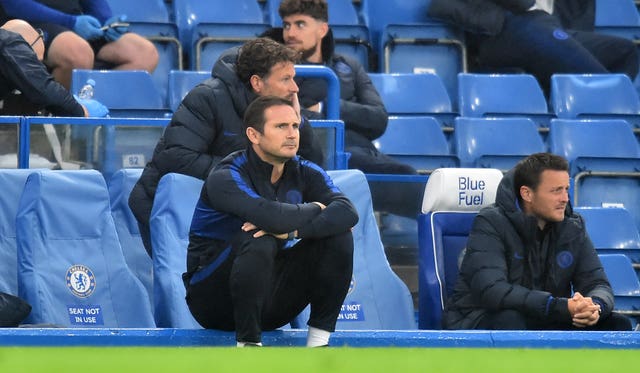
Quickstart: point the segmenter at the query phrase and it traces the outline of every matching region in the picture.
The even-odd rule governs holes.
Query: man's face
[[[292,101],[297,93],[298,91],[298,87],[294,80],[295,72],[294,64],[289,62],[282,62],[273,66],[268,74],[263,78],[254,75],[251,82],[252,86],[256,93],[260,96],[272,95]]]
[[[253,144],[255,150],[262,160],[272,164],[279,163],[283,163],[292,158],[296,155],[299,144],[299,128],[300,122],[296,113],[292,107],[287,105],[278,105],[267,108],[265,112],[265,121],[263,133],[260,133],[253,128],[253,135],[249,135],[249,139]]]
[[[569,186],[569,175],[566,171],[548,170],[544,170],[541,175],[540,182],[536,190],[526,187],[521,188],[521,193],[526,205],[525,211],[537,217],[540,225],[544,226],[545,222],[559,222],[563,220],[566,206],[569,200],[568,194]]]
[[[322,38],[328,33],[328,23],[317,20],[312,17],[307,15],[298,14],[289,16],[283,18],[283,37],[286,45],[302,53],[302,58],[317,63],[322,62],[321,45]]]

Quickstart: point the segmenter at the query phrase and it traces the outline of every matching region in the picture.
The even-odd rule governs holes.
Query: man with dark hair
[[[148,254],[152,254],[149,226],[150,215],[157,186],[161,177],[168,173],[173,172],[204,179],[220,160],[232,152],[246,147],[247,140],[243,133],[242,117],[248,105],[258,96],[274,95],[291,101],[299,114],[299,106],[297,96],[298,88],[294,80],[295,72],[294,65],[300,56],[297,52],[267,38],[259,38],[245,43],[242,47],[226,50],[213,67],[212,76],[191,90],[183,100],[154,150],[153,159],[146,165],[141,177],[131,192],[129,205],[139,224],[142,239]],[[319,147],[310,124],[303,118],[300,129],[300,156],[320,164],[323,158],[322,151]]]
[[[303,63],[312,64],[324,64],[335,72],[340,82],[340,118],[345,122],[345,150],[351,153],[347,167],[373,174],[417,174],[416,170],[410,166],[399,162],[377,150],[372,142],[385,132],[389,116],[380,97],[363,66],[355,59],[335,53],[333,35],[328,23],[328,5],[326,0],[283,0],[279,7],[279,14],[283,22],[283,29],[277,28],[268,32],[269,36],[302,53]],[[377,183],[371,185],[372,198],[375,209],[415,218],[418,212],[424,185],[416,186],[415,190],[393,193]],[[300,102],[309,118],[324,118],[323,105],[327,95],[327,86],[325,80],[315,79],[297,79],[300,89]]]
[[[569,183],[568,163],[564,158],[550,153],[535,153],[521,161],[503,177],[497,191],[495,204],[482,209],[474,221],[453,295],[448,299],[442,325],[448,329],[569,330],[631,330],[631,322],[623,316],[612,312],[614,305],[613,293],[600,261],[586,231],[582,217],[573,213],[568,197]]]
[[[307,346],[312,347],[327,345],[349,286],[353,263],[353,238],[350,230],[359,220],[353,205],[333,184],[328,175],[318,166],[297,156],[300,120],[297,111],[288,100],[271,96],[262,96],[253,101],[247,109],[244,117],[245,133],[251,144],[245,150],[234,152],[219,163],[207,178],[193,216],[187,259],[187,271],[183,276],[187,289],[187,303],[195,319],[205,328],[235,331],[238,346],[261,346],[261,331],[275,329],[288,323],[310,303],[311,308]]]

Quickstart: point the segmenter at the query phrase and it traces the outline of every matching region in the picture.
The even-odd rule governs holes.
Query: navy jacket
[[[571,325],[571,318],[567,308],[567,301],[572,295],[572,289],[600,304],[603,318],[607,316],[614,307],[613,293],[595,250],[587,234],[582,217],[573,213],[571,206],[567,205],[564,221],[551,224],[547,257],[541,255],[536,245],[537,221],[535,217],[523,213],[517,205],[513,184],[513,169],[502,180],[498,189],[495,204],[482,209],[474,221],[469,237],[465,254],[453,295],[449,297],[443,319],[443,327],[451,329],[473,329],[486,312],[504,309],[514,309],[542,323]]]
[[[250,222],[265,231],[278,234],[291,232],[297,230],[299,239],[310,239],[326,237],[347,231],[353,227],[358,221],[357,211],[347,197],[335,186],[325,171],[312,162],[296,157],[287,162],[282,177],[275,185],[270,182],[272,169],[271,165],[261,160],[250,146],[247,150],[235,152],[224,159],[207,177],[193,216],[190,234],[191,238],[187,256],[187,272],[192,273],[205,266],[215,259],[217,253],[228,246],[233,236],[241,231],[241,227],[244,222]],[[323,210],[312,202],[320,202],[327,207]],[[283,247],[292,242],[280,240]]]

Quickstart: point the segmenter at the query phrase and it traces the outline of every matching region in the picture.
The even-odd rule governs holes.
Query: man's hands
[[[599,319],[601,310],[599,305],[594,303],[590,297],[584,297],[577,291],[572,298],[568,299],[568,310],[572,317],[572,324],[577,327],[584,327],[593,325],[597,323]]]
[[[87,15],[80,15],[76,17],[73,29],[74,32],[86,40],[91,40],[96,39],[103,36],[103,31],[100,29],[101,25],[99,21],[95,17]]]
[[[247,232],[258,229],[258,231],[252,235],[255,239],[266,235],[270,235],[275,237],[279,239],[286,240],[289,238],[289,233],[276,234],[276,233],[267,232],[258,228],[256,225],[250,222],[245,222],[241,228],[244,232]],[[319,206],[322,210],[326,208],[326,206],[319,202],[311,202]],[[294,237],[298,236],[297,230],[292,232]]]

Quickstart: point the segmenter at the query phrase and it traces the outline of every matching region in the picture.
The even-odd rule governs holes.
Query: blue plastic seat
[[[627,315],[632,321],[632,326],[637,327],[640,316],[640,283],[628,257],[621,254],[601,254],[599,257],[614,293],[614,311]]]
[[[170,70],[183,70],[182,57],[182,45],[178,37],[178,32],[177,25],[171,21],[168,8],[164,0],[139,0],[135,1],[127,0],[107,0],[114,15],[125,14],[127,17],[126,22],[130,23],[129,30],[142,36],[154,43],[159,54],[159,59],[158,64],[152,74],[151,74],[154,82],[158,88],[162,97],[166,97],[167,84],[166,77]]]
[[[563,119],[616,118],[624,119],[637,126],[640,122],[640,99],[637,90],[628,76],[624,74],[556,74],[551,77],[551,87],[550,100],[552,108],[558,118]]]
[[[457,158],[451,153],[445,136],[439,123],[433,117],[404,117],[390,116],[385,134],[372,142],[383,153],[391,156],[401,162],[412,166],[422,174],[430,174],[435,168],[454,167],[459,166]]]
[[[25,322],[36,324],[53,324],[66,327],[146,328],[155,326],[148,297],[143,286],[129,269],[125,261],[111,214],[107,186],[101,174],[95,170],[63,171],[37,170],[28,175],[18,207],[16,222],[16,231],[18,254],[18,284],[20,296],[31,304],[33,310]]]
[[[530,119],[521,117],[505,118],[478,118],[458,117],[455,121],[455,127],[453,138],[455,152],[460,160],[461,167],[472,167],[495,168],[505,171],[511,169],[520,160],[533,153],[546,151],[546,148],[538,131],[538,126]]]
[[[573,179],[573,206],[625,207],[634,217],[637,226],[640,227],[640,193],[638,193],[638,182],[640,178],[640,147],[629,124],[623,120],[569,120],[553,119],[550,124],[549,141],[549,148],[551,152],[565,157],[570,162],[570,175]]]
[[[167,327],[192,329],[201,327],[192,317],[185,300],[186,291],[182,279],[182,275],[186,270],[186,257],[189,240],[189,233],[192,216],[202,188],[203,181],[193,177],[175,173],[170,173],[162,177],[158,185],[150,219],[151,240],[153,249],[154,293],[154,317],[158,327]]]
[[[628,256],[634,264],[634,267],[640,266],[640,234],[633,218],[627,209],[621,208],[585,207],[575,207],[574,211],[582,216],[585,220],[586,228],[592,242],[598,253],[603,254],[615,254],[620,253]]]
[[[19,200],[23,190],[24,185],[28,176],[34,170],[24,169],[0,169],[0,198],[0,292],[16,295],[18,294],[17,267],[17,255],[16,232],[15,222]]]
[[[268,25],[258,2],[254,0],[235,0],[231,2],[192,0],[172,0],[174,15],[179,30],[181,43],[189,56],[191,70],[205,70],[210,71],[221,52],[233,46],[239,45],[258,36],[268,29]]]
[[[199,83],[211,77],[211,73],[206,71],[179,71],[173,70],[169,72],[168,79],[168,105],[171,110],[175,112],[187,93]]]
[[[441,319],[447,297],[451,295],[458,275],[460,256],[465,246],[474,219],[480,209],[494,202],[498,185],[503,173],[496,169],[465,168],[449,169],[437,169],[430,177],[427,183],[421,214],[418,219],[419,246],[418,273],[419,295],[419,329],[441,329]]]
[[[596,28],[604,26],[640,26],[640,16],[633,0],[596,0],[595,17],[595,24]]]
[[[153,289],[153,264],[143,245],[137,221],[128,205],[128,200],[132,189],[142,173],[142,169],[121,169],[113,174],[108,184],[109,193],[111,205],[111,211],[120,244],[127,264],[129,268],[140,281],[146,290],[150,301],[152,301]]]
[[[502,117],[523,116],[533,119],[539,127],[547,127],[552,115],[548,110],[547,101],[541,88],[537,81],[531,74],[483,74],[461,73],[458,76],[458,99],[460,116],[469,117]]]

